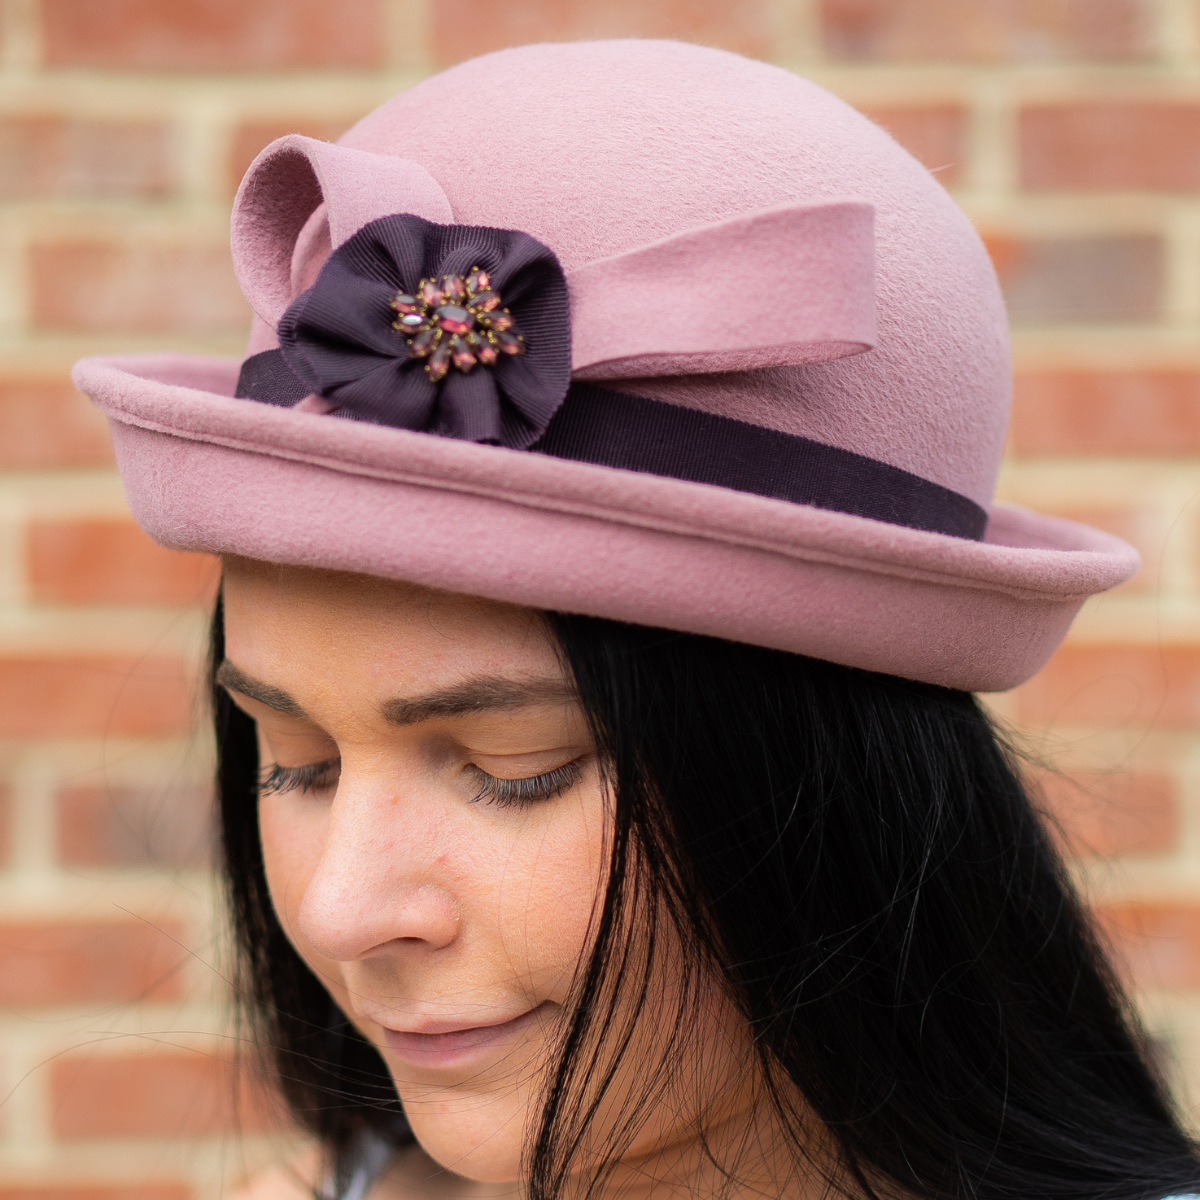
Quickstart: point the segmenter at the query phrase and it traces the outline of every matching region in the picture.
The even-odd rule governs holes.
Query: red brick
[[[725,48],[753,56],[768,56],[771,50],[771,7],[767,0],[664,0],[650,5],[641,0],[606,0],[600,5],[591,0],[453,0],[439,0],[432,8],[434,56],[440,63],[450,63],[504,47],[539,42],[618,37],[677,38]]]
[[[193,604],[210,602],[219,574],[219,563],[213,556],[169,550],[154,543],[133,521],[120,519],[32,521],[27,529],[27,571],[32,598],[37,602],[75,604]]]
[[[1200,454],[1200,372],[1188,370],[1126,371],[1071,370],[1018,372],[1015,389],[1012,428],[1013,449],[1020,455],[1058,455],[1103,454],[1171,456]]]
[[[184,785],[174,785],[160,789],[138,788],[78,787],[66,789],[57,798],[58,859],[68,866],[151,866],[181,868],[204,866],[209,860],[213,841],[213,805],[211,789]]]
[[[75,390],[68,379],[13,379],[0,379],[0,469],[36,469],[109,465],[114,460],[107,419],[88,399]]]
[[[1200,727],[1200,649],[1174,646],[1145,646],[1111,647],[1068,645],[1060,649],[1036,677],[1017,691],[1020,720],[1031,723],[1076,723],[1111,727],[1117,726]]]
[[[193,1200],[193,1192],[189,1185],[183,1182],[173,1183],[133,1184],[109,1186],[89,1186],[72,1183],[50,1183],[37,1185],[0,1187],[0,1200]]]
[[[326,141],[335,141],[353,122],[345,120],[325,121],[303,118],[294,120],[282,120],[267,122],[247,122],[240,125],[234,131],[228,162],[228,176],[231,195],[235,192],[249,166],[260,151],[271,142],[289,133],[296,133]]]
[[[1176,845],[1179,829],[1179,809],[1174,780],[1162,773],[1096,772],[1070,775],[1046,774],[1037,781],[1036,791],[1063,836],[1065,851],[1076,857],[1155,854],[1169,851]]]
[[[836,58],[871,61],[908,61],[954,59],[980,62],[1139,59],[1151,55],[1151,0],[822,0],[821,13],[825,52]]]
[[[956,105],[939,105],[924,107],[902,108],[865,108],[864,114],[887,130],[896,140],[925,166],[935,173],[944,186],[952,186],[960,180],[966,141],[966,110]]]
[[[257,1086],[245,1073],[236,1073],[229,1063],[208,1054],[198,1052],[151,1055],[123,1058],[80,1055],[56,1060],[50,1067],[52,1122],[55,1134],[62,1139],[121,1137],[198,1137],[239,1131],[254,1132],[277,1125],[272,1104],[259,1096]]]
[[[180,659],[145,656],[74,657],[0,659],[0,736],[23,737],[172,735],[187,732],[192,726],[193,688]]]
[[[129,1001],[145,998],[161,1000],[179,997],[178,966],[188,957],[180,942],[180,931],[173,927],[155,927],[145,923],[125,921],[105,924],[52,924],[48,923],[0,924],[0,1004],[26,1006],[101,1001]]]
[[[1160,310],[1163,269],[1163,245],[1157,236],[1128,236],[1041,238],[986,237],[1011,316],[1018,321],[1076,322],[1081,321],[1140,321],[1156,319]]]
[[[1028,188],[1059,188],[1063,189],[1122,188],[1184,190],[1200,188],[1200,106],[1179,104],[1090,103],[1027,108],[1020,114],[1020,159],[1022,184]]]
[[[168,128],[162,123],[105,121],[47,115],[9,116],[0,119],[0,199],[11,200],[51,198],[72,199],[123,197],[160,197],[173,186]]]
[[[200,335],[241,332],[248,328],[250,312],[235,281],[227,245],[196,241],[180,243],[83,241],[36,243],[29,250],[32,320],[40,331],[100,333],[165,333]]]
[[[48,65],[167,70],[234,70],[309,67],[370,67],[383,65],[382,0],[254,0],[253,4],[240,0],[127,0],[42,0],[44,54]]]
[[[1117,959],[1135,983],[1145,987],[1190,988],[1200,986],[1200,907],[1184,904],[1137,902],[1104,907],[1097,914],[1101,927],[1109,938]]]

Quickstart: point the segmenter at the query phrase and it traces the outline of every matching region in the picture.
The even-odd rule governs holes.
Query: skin
[[[540,1090],[566,1017],[574,977],[591,944],[591,927],[604,880],[610,805],[585,720],[546,628],[533,611],[371,578],[230,559],[225,564],[226,663],[221,681],[258,726],[263,770],[281,769],[260,797],[260,825],[270,894],[289,938],[360,1032],[381,1050],[419,1144],[399,1154],[372,1196],[462,1200],[515,1194],[520,1188],[522,1149],[537,1120]],[[705,991],[679,1086],[663,1094],[615,1169],[608,1191],[624,1195],[801,1195],[810,1189],[786,1166],[771,1119],[757,1103],[748,1036],[716,986]],[[319,1180],[318,1160],[311,1156],[252,1185],[252,1200],[284,1200]],[[613,1095],[627,1095],[654,1056],[659,1022],[643,1019]],[[657,970],[648,1013],[670,1011],[678,983],[669,964]],[[602,1137],[611,1104],[598,1122]]]

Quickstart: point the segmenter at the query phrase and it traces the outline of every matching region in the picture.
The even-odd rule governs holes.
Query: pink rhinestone
[[[494,336],[498,348],[507,355],[518,355],[525,352],[525,347],[520,337],[507,332],[497,332]]]
[[[474,350],[479,361],[485,365],[493,365],[498,359],[498,354],[496,349],[487,338],[482,335],[477,335]]]
[[[498,332],[511,330],[514,324],[514,320],[511,313],[507,309],[503,309],[485,314],[480,316],[480,324],[493,331]]]
[[[490,278],[485,270],[475,266],[466,278],[466,285],[468,290],[472,295],[491,288]]]
[[[419,286],[417,295],[419,302],[427,307],[435,308],[443,302],[443,294],[436,281],[431,279],[423,279]]]
[[[468,373],[476,365],[477,359],[470,346],[461,337],[455,337],[451,340],[452,354],[452,359],[455,367],[464,373]]]
[[[473,316],[467,309],[454,305],[445,305],[438,308],[434,314],[439,326],[448,333],[459,335],[467,333],[474,327],[475,321]]]
[[[462,303],[466,298],[467,290],[463,277],[456,275],[443,277],[442,284],[442,289],[444,297],[453,304],[457,305]]]
[[[442,339],[430,356],[425,368],[429,378],[435,383],[440,381],[446,375],[449,368],[451,357],[450,339]]]
[[[489,312],[499,307],[501,302],[499,295],[493,291],[485,291],[473,297],[470,302],[471,309],[478,313]]]
[[[391,306],[394,310],[402,315],[416,313],[420,311],[421,306],[414,297],[405,293],[401,292],[391,301]]]
[[[409,353],[410,357],[418,358],[427,356],[441,338],[441,331],[435,327],[427,326],[409,340]]]
[[[411,336],[426,326],[426,317],[417,311],[400,316],[393,324],[394,328]]]

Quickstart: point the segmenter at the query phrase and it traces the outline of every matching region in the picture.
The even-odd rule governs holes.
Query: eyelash
[[[275,763],[260,774],[259,796],[278,795],[294,791],[304,793],[331,785],[334,780],[329,777],[340,767],[340,759],[332,759],[296,767],[283,767]]]
[[[582,766],[576,761],[536,776],[517,779],[498,778],[473,765],[469,768],[476,776],[479,787],[471,803],[485,802],[500,807],[518,806],[551,799],[563,794],[575,786],[582,773]],[[302,794],[331,785],[335,780],[330,777],[341,766],[338,758],[296,767],[284,767],[274,764],[262,772],[259,784],[259,796],[279,795],[298,790]]]
[[[470,767],[479,782],[479,788],[471,803],[485,802],[500,807],[519,806],[552,799],[565,793],[575,786],[583,771],[578,760],[536,776],[517,779],[504,779],[493,776],[474,766]]]

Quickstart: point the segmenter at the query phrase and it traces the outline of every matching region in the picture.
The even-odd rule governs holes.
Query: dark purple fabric
[[[286,311],[278,329],[282,357],[308,393],[318,393],[336,406],[341,414],[376,423],[520,449],[527,448],[540,438],[565,397],[570,381],[569,301],[563,272],[553,251],[528,235],[517,231],[459,225],[438,225],[411,214],[397,214],[372,221],[333,252],[314,283]],[[421,279],[465,274],[476,265],[486,270],[526,342],[526,352],[464,374],[452,367],[443,381],[432,383],[424,369],[424,360],[409,358],[405,336],[393,328],[392,300],[399,291],[415,292]]]
[[[530,451],[570,460],[704,483],[956,537],[981,540],[988,521],[987,511],[967,497],[887,463],[814,440],[643,397],[575,383],[542,437],[529,447]],[[266,351],[244,361],[236,395],[290,407],[304,385],[292,375],[278,351]]]
[[[280,350],[269,350],[251,356],[242,362],[234,398],[248,398],[284,407],[292,407],[311,393],[308,387],[288,368]]]
[[[531,450],[561,458],[709,484],[961,538],[980,540],[986,529],[988,512],[969,498],[895,466],[838,447],[729,418],[642,397],[576,383],[540,441]]]

